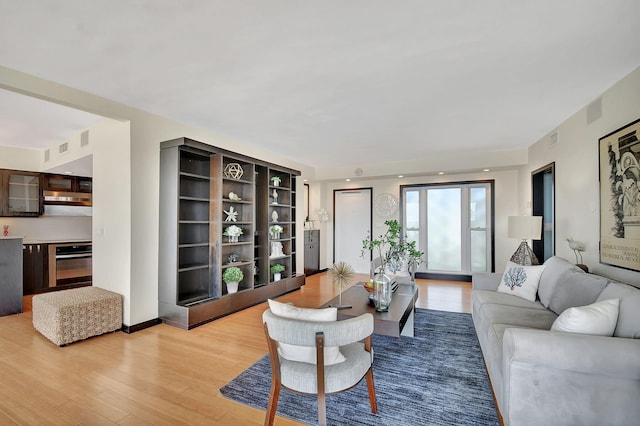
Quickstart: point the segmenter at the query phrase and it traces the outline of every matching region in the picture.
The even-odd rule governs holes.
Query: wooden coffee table
[[[413,284],[398,284],[398,288],[393,294],[391,304],[387,312],[377,312],[372,304],[369,303],[369,294],[363,287],[361,282],[354,285],[342,293],[342,304],[353,306],[350,308],[338,310],[338,320],[346,319],[358,316],[367,312],[373,314],[374,318],[374,333],[377,334],[399,337],[400,335],[413,337],[414,333],[414,327],[413,320],[415,308],[415,304],[418,298],[418,288]],[[339,296],[337,296],[322,307],[339,305]]]

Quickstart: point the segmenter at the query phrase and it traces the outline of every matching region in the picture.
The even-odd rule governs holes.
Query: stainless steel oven
[[[49,256],[49,287],[57,287],[81,285],[90,285],[92,281],[92,243],[64,243],[62,244],[49,244],[48,252]]]

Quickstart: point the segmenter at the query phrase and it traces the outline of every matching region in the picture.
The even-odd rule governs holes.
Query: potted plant
[[[284,232],[283,231],[283,227],[279,225],[273,225],[271,226],[270,226],[269,230],[273,239],[277,239],[280,238],[280,233]]]
[[[274,276],[274,281],[279,281],[281,278],[281,274],[285,269],[284,265],[280,264],[275,264],[270,267],[271,272]]]
[[[239,283],[243,278],[243,273],[239,267],[232,267],[226,268],[223,274],[223,279],[227,286],[227,293],[231,294],[237,292]]]
[[[415,241],[408,241],[401,236],[401,226],[397,220],[388,220],[384,222],[387,227],[386,232],[374,239],[366,238],[363,242],[361,256],[364,257],[367,251],[374,251],[378,256],[381,262],[380,271],[383,275],[387,271],[394,274],[403,269],[405,262],[410,273],[413,268],[415,270],[422,261],[423,252],[417,250]],[[375,276],[376,271],[371,272]]]
[[[278,187],[281,181],[281,178],[278,176],[273,176],[272,178],[271,176],[272,185]]]
[[[222,234],[229,237],[229,242],[238,242],[238,237],[243,234],[243,230],[239,226],[234,225],[228,226]]]

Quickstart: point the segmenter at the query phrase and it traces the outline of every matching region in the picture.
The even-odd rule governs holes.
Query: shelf
[[[253,204],[253,201],[247,200],[232,200],[224,197],[222,201],[226,203],[247,204]]]
[[[250,245],[253,243],[249,242],[245,242],[239,241],[241,242],[232,242],[234,243],[224,242],[223,241],[222,246],[228,247],[229,246],[241,246]]]
[[[270,255],[269,260],[271,260],[286,259],[290,257],[290,255],[282,255],[284,256],[271,257]]]
[[[209,176],[197,174],[186,172],[181,171],[180,173],[179,173],[181,177],[186,177],[193,178],[201,180],[205,180],[209,181],[210,179],[210,177]]]
[[[207,264],[205,265],[196,265],[181,267],[178,270],[178,272],[184,272],[201,269],[205,269],[209,268],[209,265]]]
[[[224,264],[221,266],[223,269],[234,266],[239,267],[239,266],[252,265],[253,263],[253,261],[238,261],[240,262],[228,263]]]
[[[247,180],[243,179],[237,179],[229,177],[223,177],[223,181],[226,182],[231,182],[247,184],[253,185],[254,182],[252,181]]]
[[[179,243],[178,248],[188,248],[203,247],[207,247],[209,246],[209,242],[204,242],[200,243],[192,243],[180,244]]]
[[[191,201],[204,202],[209,203],[209,199],[208,198],[204,198],[187,196],[179,196],[179,200]]]

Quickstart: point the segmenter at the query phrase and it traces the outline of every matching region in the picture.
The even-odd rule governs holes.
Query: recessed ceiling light
[[[401,175],[398,175],[398,178],[402,178],[405,176]]]
[[[488,172],[492,170],[488,168],[486,168],[482,170],[485,172]]]
[[[309,180],[307,179],[303,179],[304,182],[307,182]]]
[[[67,174],[70,175],[74,173],[71,171],[65,171],[64,174]]]
[[[346,181],[349,182],[352,180],[348,178],[347,177]]]
[[[446,173],[442,172],[438,172],[438,175],[443,175]]]

